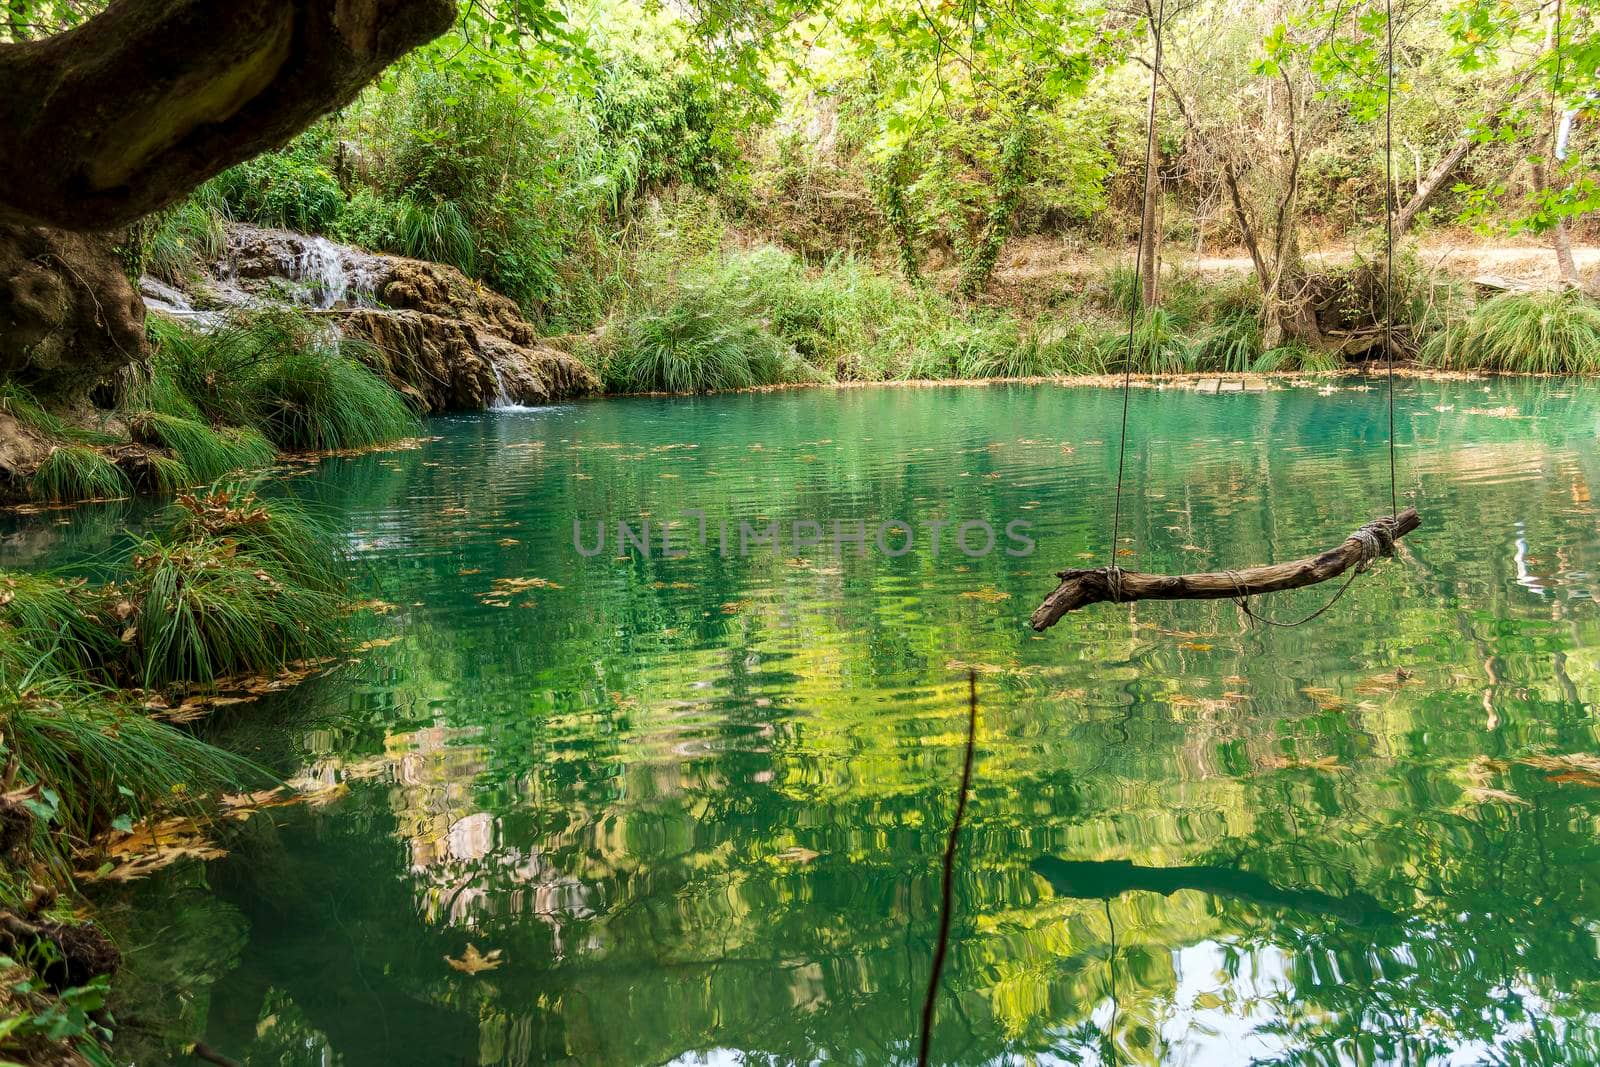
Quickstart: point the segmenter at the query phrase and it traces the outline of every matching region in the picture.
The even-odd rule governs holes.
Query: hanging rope
[[[1398,516],[1395,433],[1395,386],[1393,333],[1394,289],[1394,238],[1393,227],[1395,204],[1392,155],[1393,141],[1392,111],[1394,68],[1394,39],[1392,15],[1392,0],[1385,0],[1386,33],[1385,110],[1385,204],[1386,269],[1384,342],[1387,368],[1388,448],[1392,516]]]
[[[931,1035],[939,984],[948,949],[952,913],[953,873],[960,833],[969,796],[975,746],[977,712],[976,671],[969,668],[968,678],[969,702],[965,750],[956,808],[947,839],[943,862],[940,916],[937,941],[922,1012],[918,1067],[928,1067]]]
[[[1119,568],[1116,561],[1123,490],[1134,345],[1138,316],[1143,304],[1142,282],[1149,212],[1141,205],[1138,247],[1136,251],[1134,280],[1125,350],[1117,478],[1111,541],[1108,550],[1108,572],[1115,584]],[[1156,116],[1158,87],[1163,56],[1162,34],[1164,19],[1165,0],[1160,0],[1151,25],[1154,49],[1147,115],[1147,142],[1145,147],[1143,188],[1148,192],[1156,138]]]
[[[1390,480],[1391,518],[1399,518],[1395,419],[1394,316],[1394,219],[1396,206],[1393,173],[1393,112],[1394,42],[1392,0],[1385,0],[1385,125],[1384,148],[1385,188],[1385,273],[1383,334],[1387,379],[1387,449]],[[1112,529],[1106,572],[1114,601],[1121,601],[1121,570],[1116,561],[1124,480],[1134,345],[1138,315],[1142,307],[1142,279],[1149,212],[1142,210],[1135,262],[1135,290],[1131,302],[1125,350],[1117,478]],[[1160,0],[1152,25],[1154,56],[1147,115],[1147,138],[1144,165],[1146,190],[1153,161],[1157,96],[1163,55],[1162,35],[1165,0]],[[1255,612],[1242,589],[1234,602],[1247,617],[1266,625],[1289,629],[1312,621],[1331,609],[1341,599],[1357,575],[1366,572],[1369,556],[1352,569],[1348,578],[1325,604],[1292,623],[1275,620]],[[1391,541],[1382,554],[1393,550]]]

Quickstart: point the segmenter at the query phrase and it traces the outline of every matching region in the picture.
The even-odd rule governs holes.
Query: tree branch
[[[115,0],[103,13],[71,30],[40,40],[0,45],[0,197],[0,217],[76,230],[101,230],[123,225],[175,201],[228,166],[281,145],[322,115],[348,102],[363,86],[402,54],[448,29],[455,15],[455,0]]]
[[[1395,541],[1419,527],[1421,520],[1415,508],[1407,508],[1395,516],[1380,518],[1361,527],[1337,547],[1319,555],[1290,562],[1231,571],[1169,576],[1099,569],[1071,569],[1057,573],[1061,584],[1037,608],[1030,619],[1033,630],[1044,631],[1072,611],[1099,602],[1128,602],[1145,599],[1217,599],[1236,598],[1303,587],[1326,581],[1381,554],[1389,554]]]

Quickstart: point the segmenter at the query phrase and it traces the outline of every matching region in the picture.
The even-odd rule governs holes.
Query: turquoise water
[[[345,785],[332,803],[272,810],[226,830],[227,857],[109,892],[128,923],[135,1015],[248,1064],[881,1064],[910,1062],[933,945],[940,863],[960,769],[967,668],[976,669],[981,707],[974,790],[959,854],[951,954],[932,1043],[937,1064],[1587,1062],[1600,1060],[1600,609],[1600,526],[1590,492],[1600,478],[1600,407],[1592,387],[1552,382],[1402,383],[1398,403],[1400,492],[1425,524],[1316,623],[1287,631],[1249,626],[1229,602],[1096,607],[1039,636],[1025,622],[1059,569],[1106,559],[1120,397],[1115,391],[1037,387],[866,389],[623,401],[431,421],[424,447],[331,461],[287,481],[337,521],[383,614],[362,617],[358,664],[217,721],[216,735],[286,775]],[[1120,564],[1159,572],[1285,560],[1330,546],[1389,506],[1384,393],[1343,384],[1247,394],[1135,391]],[[990,522],[997,550],[968,557],[945,529],[936,559],[925,533],[905,556],[832,545],[720,553],[719,529],[852,521]],[[682,557],[574,550],[573,519],[673,526]],[[1327,597],[1325,586],[1256,605],[1292,619]],[[74,541],[7,552],[64,557],[91,547],[92,523]],[[1010,522],[1025,521],[1037,553],[1007,555]],[[473,975],[450,966],[471,944],[496,964]]]

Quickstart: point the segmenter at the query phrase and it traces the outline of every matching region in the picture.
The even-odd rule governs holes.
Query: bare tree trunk
[[[1408,231],[1418,217],[1446,185],[1460,165],[1481,141],[1483,134],[1496,132],[1503,123],[1503,114],[1507,106],[1521,94],[1531,77],[1531,71],[1523,71],[1492,104],[1482,130],[1470,129],[1464,132],[1454,141],[1449,149],[1419,182],[1414,194],[1398,213],[1395,222],[1395,234],[1402,234]]]
[[[1547,193],[1551,189],[1550,160],[1553,156],[1558,161],[1566,154],[1565,136],[1570,130],[1570,125],[1565,119],[1564,109],[1559,107],[1552,87],[1550,102],[1551,120],[1544,143],[1545,150],[1539,154],[1531,167],[1534,191],[1539,194]],[[1582,288],[1572,253],[1568,220],[1560,216],[1551,230],[1550,239],[1563,285],[1569,288]],[[1558,3],[1547,16],[1544,54],[1551,54],[1559,45],[1558,37],[1560,8]]]
[[[1153,159],[1146,175],[1141,224],[1141,237],[1142,245],[1140,250],[1142,301],[1142,307],[1155,307],[1158,300],[1160,255],[1163,221],[1162,202],[1163,198],[1157,161]]]

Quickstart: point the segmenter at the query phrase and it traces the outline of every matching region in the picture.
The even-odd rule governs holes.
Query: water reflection
[[[938,1063],[1581,1062],[1600,1042],[1600,756],[1600,625],[1592,598],[1600,539],[1593,502],[1600,406],[1586,389],[1547,383],[1412,383],[1400,398],[1402,491],[1427,524],[1314,627],[1253,629],[1228,602],[1098,607],[1038,638],[1024,624],[1058,567],[1103,557],[1119,400],[1114,393],[1040,388],[865,390],[576,405],[554,413],[436,421],[427,448],[340,461],[292,485],[339,516],[377,597],[392,604],[362,665],[232,721],[229,740],[286,770],[350,784],[339,804],[244,823],[225,860],[132,889],[154,925],[222,912],[246,931],[231,948],[158,938],[138,965],[184,972],[183,1005],[149,996],[223,1052],[249,1064],[906,1063],[932,947],[940,859],[964,737],[964,668],[979,670],[982,705],[976,783],[956,888],[958,917],[934,1046]],[[1320,548],[1388,506],[1381,394],[1308,388],[1260,394],[1141,393],[1135,399],[1125,566],[1183,571],[1288,558]],[[980,516],[1034,521],[1040,556],[653,558],[580,558],[570,547],[572,517],[677,516],[694,507],[715,521]],[[474,976],[450,968],[469,942],[505,962]],[[1280,597],[1271,610],[1293,618],[1324,593]]]

